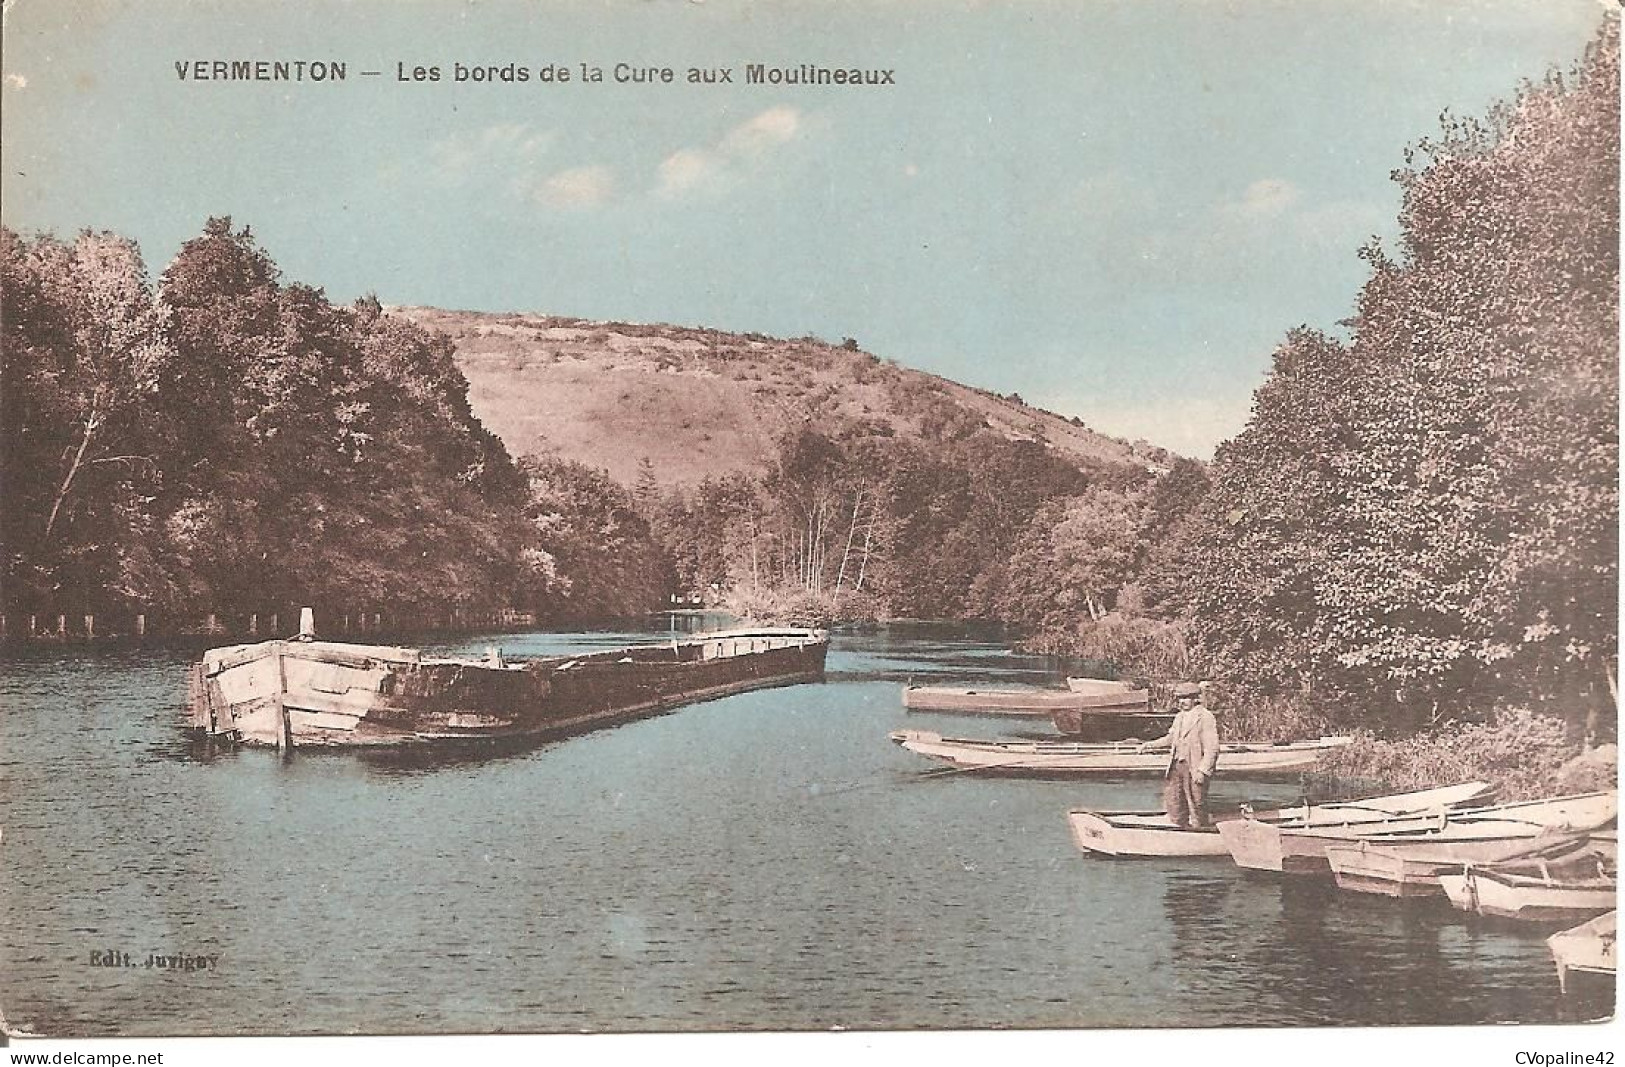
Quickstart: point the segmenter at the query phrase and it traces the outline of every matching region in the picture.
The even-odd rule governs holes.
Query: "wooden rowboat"
[[[1352,842],[1326,847],[1326,858],[1339,889],[1402,898],[1438,896],[1444,893],[1442,876],[1459,875],[1471,862],[1460,857],[1459,850],[1447,844],[1422,845],[1412,848],[1385,847],[1380,838],[1359,838]],[[1569,855],[1585,846],[1584,834],[1556,834],[1474,843],[1483,863],[1508,862],[1526,857]]]
[[[1035,689],[989,689],[969,687],[916,686],[905,686],[902,692],[902,703],[908,710],[970,714],[1048,717],[1056,711],[1092,711],[1128,714],[1149,714],[1149,695],[1147,691],[1076,692]]]
[[[1178,828],[1161,812],[1134,811],[1104,812],[1075,809],[1067,815],[1073,840],[1083,852],[1119,857],[1227,857],[1228,851],[1215,826]],[[1251,813],[1252,819],[1292,826],[1343,825],[1384,820],[1394,815],[1462,804],[1484,796],[1492,787],[1481,781],[1393,795],[1318,805],[1304,805]]]
[[[1591,918],[1617,907],[1617,875],[1611,864],[1592,848],[1584,845],[1564,855],[1484,865],[1470,864],[1456,873],[1441,874],[1438,879],[1442,890],[1456,908],[1486,916],[1495,916],[1531,922],[1576,921]]]
[[[1586,974],[1607,976],[1610,980],[1616,975],[1617,911],[1611,911],[1571,929],[1552,935],[1547,942],[1557,968],[1561,989],[1566,993],[1571,991],[1571,984],[1576,976]]]
[[[1098,695],[1119,694],[1131,694],[1144,691],[1136,691],[1131,683],[1122,681],[1068,676],[1066,682],[1069,690],[1074,693]]]
[[[1270,823],[1244,819],[1219,823],[1218,829],[1236,863],[1245,868],[1290,873],[1329,874],[1328,847],[1349,846],[1358,838],[1369,838],[1374,846],[1408,851],[1419,848],[1433,851],[1435,858],[1464,862],[1504,858],[1522,840],[1556,832],[1589,833],[1611,824],[1617,816],[1618,795],[1611,791],[1422,815],[1408,815],[1372,824],[1350,827],[1285,828]]]
[[[1090,743],[1067,741],[1023,741],[950,738],[928,731],[908,730],[892,732],[890,739],[913,753],[963,769],[1002,774],[1049,776],[1163,774],[1168,766],[1167,752],[1140,753],[1134,743]],[[1316,740],[1285,743],[1246,743],[1221,745],[1217,766],[1218,772],[1258,774],[1294,773],[1313,767],[1323,751],[1351,743],[1349,737],[1324,737]]]
[[[1068,826],[1074,842],[1082,852],[1117,857],[1183,857],[1224,856],[1227,852],[1215,828],[1180,827],[1173,824],[1163,812],[1133,811],[1095,811],[1075,809],[1068,813]],[[1267,818],[1277,813],[1271,812],[1259,816]]]

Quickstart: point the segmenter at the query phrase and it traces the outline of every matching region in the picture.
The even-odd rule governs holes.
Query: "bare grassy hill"
[[[389,312],[453,338],[474,411],[515,456],[551,453],[606,469],[615,479],[631,484],[646,457],[662,483],[690,483],[732,470],[759,471],[766,465],[777,436],[803,422],[867,422],[904,438],[919,437],[932,420],[976,420],[1011,438],[1037,439],[1088,464],[1166,465],[1173,457],[1155,446],[1135,446],[1024,403],[895,365],[852,346],[833,345],[811,338],[788,340],[677,326],[596,322],[570,318],[396,307]]]

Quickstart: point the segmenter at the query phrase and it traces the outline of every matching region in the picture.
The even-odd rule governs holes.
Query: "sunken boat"
[[[492,648],[484,658],[434,657],[417,649],[301,639],[271,641],[212,649],[190,670],[189,725],[209,735],[282,748],[401,745],[564,736],[698,702],[756,689],[822,680],[829,640],[826,630],[768,627],[708,632],[643,646],[509,662]]]

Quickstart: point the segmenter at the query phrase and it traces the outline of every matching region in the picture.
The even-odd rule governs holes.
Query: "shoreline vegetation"
[[[1370,782],[1392,790],[1486,777],[1508,798],[1586,789],[1616,778],[1618,627],[1618,21],[1611,18],[1575,68],[1523,87],[1480,120],[1444,115],[1441,133],[1408,150],[1398,243],[1359,250],[1370,274],[1339,334],[1301,326],[1286,333],[1244,429],[1206,464],[1095,434],[1079,422],[891,364],[850,338],[782,340],[703,329],[387,308],[370,295],[346,307],[282,275],[249,229],[215,217],[153,281],[132,241],[88,230],[71,240],[0,231],[1,342],[7,386],[0,398],[5,639],[208,632],[270,636],[310,604],[334,636],[571,625],[660,611],[673,595],[765,623],[865,625],[901,618],[999,622],[1023,650],[1102,664],[1156,687],[1206,677],[1230,737],[1355,733],[1357,743],[1326,761],[1323,784]],[[505,389],[500,426],[546,423],[577,443],[585,426],[637,436],[599,441],[616,475],[537,435],[499,437],[475,414],[470,378]],[[685,452],[681,476],[660,477],[648,450]],[[423,323],[459,323],[455,338]]]

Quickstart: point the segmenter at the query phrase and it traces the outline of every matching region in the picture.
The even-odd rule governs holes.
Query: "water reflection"
[[[189,763],[209,764],[235,759],[242,750],[241,746],[227,739],[197,731],[185,731],[175,735],[167,735],[150,743],[147,750],[152,759]]]
[[[540,752],[562,743],[558,738],[511,738],[385,747],[357,750],[352,753],[322,753],[321,756],[352,756],[361,767],[368,771],[385,777],[431,773],[442,770],[498,765],[503,762],[530,758]]]

